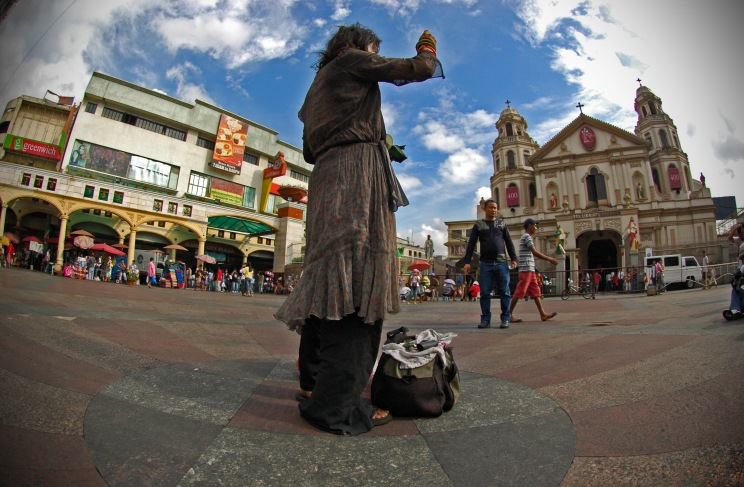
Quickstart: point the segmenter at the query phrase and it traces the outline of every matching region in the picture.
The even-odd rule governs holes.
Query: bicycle
[[[580,294],[586,299],[590,299],[592,295],[591,291],[590,284],[586,283],[583,283],[579,286],[574,285],[572,279],[569,279],[568,283],[568,287],[561,293],[561,300],[567,300],[571,294]]]

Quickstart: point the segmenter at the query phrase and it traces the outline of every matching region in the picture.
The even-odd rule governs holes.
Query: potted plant
[[[127,281],[128,285],[132,286],[136,284],[136,283],[139,279],[139,272],[134,272],[131,271],[127,272]]]

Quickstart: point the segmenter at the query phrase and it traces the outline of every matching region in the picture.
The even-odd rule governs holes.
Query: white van
[[[694,256],[682,256],[678,254],[670,255],[656,255],[645,258],[646,273],[650,278],[655,276],[654,268],[656,261],[661,258],[664,268],[664,282],[667,287],[676,283],[684,283],[687,288],[693,288],[697,282],[702,285],[702,275],[703,271],[697,260]]]

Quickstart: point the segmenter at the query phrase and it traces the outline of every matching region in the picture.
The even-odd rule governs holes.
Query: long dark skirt
[[[366,324],[356,313],[339,320],[323,320],[313,317],[306,320],[301,332],[300,355],[300,385],[303,390],[312,391],[311,398],[300,402],[299,408],[301,416],[318,428],[336,434],[355,435],[369,431],[372,427],[373,409],[369,402],[361,397],[375,363],[380,343],[383,320],[379,320],[372,324]]]

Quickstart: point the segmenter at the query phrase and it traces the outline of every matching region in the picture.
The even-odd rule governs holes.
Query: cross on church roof
[[[576,108],[579,108],[581,114],[582,113],[583,115],[583,111],[582,108],[586,105],[584,105],[579,102],[576,106]]]
[[[510,100],[506,100],[507,108],[510,108]]]
[[[641,79],[639,78],[635,81],[639,82],[639,85],[642,86],[643,86],[641,82]]]

